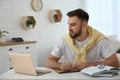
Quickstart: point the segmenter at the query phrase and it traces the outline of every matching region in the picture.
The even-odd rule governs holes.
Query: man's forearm
[[[103,61],[99,62],[92,62],[88,63],[88,66],[95,66],[99,64],[107,65],[115,67],[119,67],[119,62],[115,54],[113,54],[113,55]]]
[[[60,69],[61,63],[53,60],[48,60],[47,62],[46,60],[45,66],[51,68],[53,68]]]
[[[92,66],[96,66],[100,64],[102,64],[102,62],[88,62],[88,63],[87,67]]]
[[[119,65],[117,63],[116,65],[117,61],[116,63],[114,62],[110,61],[112,62],[108,61],[103,61],[101,62],[89,62],[87,66],[87,67],[92,66],[96,66],[100,64],[111,66],[115,67],[119,67]]]

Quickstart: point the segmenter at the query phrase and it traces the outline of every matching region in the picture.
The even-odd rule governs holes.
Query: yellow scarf
[[[82,62],[87,62],[86,58],[86,54],[90,48],[91,48],[102,39],[106,37],[103,35],[103,34],[89,26],[88,25],[87,30],[88,32],[90,37],[90,41],[86,44],[81,47],[77,47],[74,43],[74,41],[70,36],[69,34],[65,35],[64,38],[68,45],[74,50],[77,55],[75,57],[73,64],[75,64],[81,61]]]

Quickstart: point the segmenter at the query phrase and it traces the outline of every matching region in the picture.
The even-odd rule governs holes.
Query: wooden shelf
[[[14,45],[27,44],[36,43],[38,41],[26,41],[22,42],[6,42],[4,43],[0,42],[0,46],[3,46]]]
[[[50,10],[48,16],[49,19],[51,23],[61,22],[62,18],[62,14],[60,10],[58,9],[54,9],[56,10]]]
[[[31,27],[27,25],[27,22],[28,20],[32,22],[32,27],[31,28],[34,28],[36,23],[36,21],[34,17],[32,16],[23,16],[21,22],[22,26],[27,29],[31,29],[29,28]]]

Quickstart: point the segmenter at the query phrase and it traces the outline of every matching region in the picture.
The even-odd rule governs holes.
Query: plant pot
[[[28,28],[28,29],[32,29],[33,27],[33,25],[29,25]]]
[[[1,43],[9,41],[8,37],[1,37],[0,40],[0,42],[3,42]]]
[[[1,37],[0,40],[0,42],[5,42],[5,38],[3,37]]]

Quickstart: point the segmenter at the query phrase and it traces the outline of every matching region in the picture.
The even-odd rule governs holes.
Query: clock
[[[43,4],[42,0],[32,0],[31,4],[34,11],[38,11],[42,10],[43,6]]]

